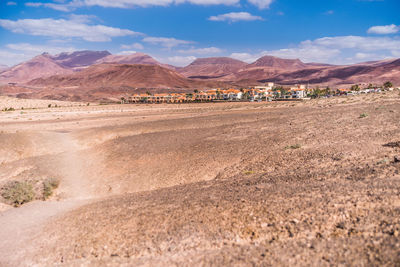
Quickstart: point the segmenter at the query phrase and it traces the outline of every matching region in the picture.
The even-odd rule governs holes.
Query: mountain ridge
[[[285,59],[266,55],[249,64],[239,60],[227,57],[220,57],[198,58],[186,66],[180,68],[158,62],[152,57],[143,53],[135,53],[127,55],[113,55],[107,51],[96,51],[85,50],[52,55],[45,53],[13,67],[0,71],[0,84],[11,83],[37,85],[39,80],[48,80],[44,83],[49,86],[52,80],[57,85],[60,81],[52,76],[66,76],[81,72],[86,73],[86,69],[93,70],[92,66],[101,65],[105,74],[109,71],[124,71],[122,67],[116,67],[116,65],[141,65],[158,66],[163,69],[154,68],[142,73],[149,81],[139,80],[139,85],[159,88],[162,85],[175,87],[179,85],[184,87],[197,85],[207,82],[211,84],[217,82],[229,83],[233,85],[238,84],[246,86],[269,82],[273,82],[284,85],[297,83],[320,84],[328,84],[332,86],[355,83],[380,83],[387,80],[400,84],[400,59],[387,59],[376,61],[363,62],[349,65],[333,65],[321,63],[305,63],[298,59]],[[93,80],[89,84],[98,84],[98,80],[111,85],[119,84],[117,75],[115,80],[106,80],[99,76],[91,76]],[[137,77],[133,70],[139,72],[143,71],[136,67],[131,67],[130,76]],[[152,83],[153,79],[158,80],[158,84]],[[165,77],[165,83],[161,81],[160,77]],[[166,69],[175,72],[167,74]],[[175,77],[176,83],[172,82],[172,77]],[[195,82],[187,82],[191,79]],[[154,77],[149,74],[154,73]]]

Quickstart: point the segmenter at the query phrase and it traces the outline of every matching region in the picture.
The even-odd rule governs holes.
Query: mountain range
[[[98,88],[149,88],[189,90],[196,88],[243,86],[255,85],[267,82],[273,82],[283,85],[289,85],[303,83],[318,85],[328,85],[332,87],[347,86],[357,83],[375,83],[380,84],[386,81],[391,81],[395,84],[400,84],[400,59],[387,59],[379,61],[367,62],[350,65],[332,65],[320,63],[305,63],[298,59],[286,59],[270,56],[264,56],[249,64],[239,60],[227,57],[198,58],[186,67],[177,67],[161,63],[150,56],[142,53],[136,53],[128,55],[113,55],[107,51],[78,51],[54,55],[44,53],[10,68],[0,65],[0,85],[14,84],[37,89],[44,88],[48,91],[52,88],[64,89],[69,88],[79,88],[83,90],[94,90]]]

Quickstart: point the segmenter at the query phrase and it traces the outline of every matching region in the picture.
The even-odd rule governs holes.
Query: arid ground
[[[0,199],[0,266],[48,266],[137,265],[154,266],[177,265],[219,265],[330,266],[345,265],[368,266],[375,265],[398,266],[400,262],[400,97],[398,91],[374,94],[297,102],[264,103],[225,103],[138,105],[97,105],[48,108],[25,109],[0,113],[0,189],[12,181],[28,181],[37,185],[50,178],[59,180],[59,186],[47,201],[35,200],[15,209],[4,199]]]

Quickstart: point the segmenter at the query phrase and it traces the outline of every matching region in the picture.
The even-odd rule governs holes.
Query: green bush
[[[46,179],[43,183],[43,199],[46,200],[53,194],[53,190],[57,188],[59,185],[59,180],[58,180],[54,178],[48,178],[50,179]]]
[[[364,118],[368,117],[368,114],[364,113],[363,113],[361,114],[360,114],[359,118]]]
[[[35,197],[35,193],[32,184],[28,182],[13,181],[8,183],[2,188],[1,189],[1,196],[16,207],[17,207],[25,203],[32,201]]]

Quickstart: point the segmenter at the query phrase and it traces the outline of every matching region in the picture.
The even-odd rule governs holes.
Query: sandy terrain
[[[18,111],[0,113],[0,186],[11,180],[44,179],[54,177],[60,180],[60,185],[51,200],[31,202],[16,209],[2,203],[0,209],[0,266],[60,265],[75,266],[110,265],[139,265],[154,266],[177,265],[280,265],[284,266],[379,265],[395,266],[400,264],[400,147],[385,144],[400,141],[400,94],[396,92],[286,103],[223,103],[168,105],[128,105],[82,106],[28,110],[23,115]]]
[[[75,106],[84,105],[84,103],[74,102],[69,102],[53,100],[49,100],[23,99],[4,96],[0,96],[0,110],[11,108],[13,108],[17,110],[24,109],[48,108],[48,105],[51,105],[53,107],[57,106],[58,107],[62,107]]]

